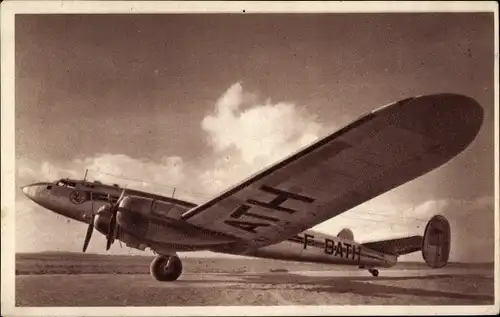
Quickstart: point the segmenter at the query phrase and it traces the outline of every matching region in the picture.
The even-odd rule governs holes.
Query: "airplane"
[[[83,245],[83,253],[87,248],[94,229],[106,236],[106,251],[117,240],[124,242],[127,246],[141,250],[151,249],[156,255],[150,266],[150,273],[157,281],[175,281],[181,276],[183,267],[177,252],[202,250],[237,255],[297,261],[349,265],[368,270],[374,277],[379,275],[378,268],[387,268],[396,264],[399,256],[420,250],[427,265],[432,268],[441,268],[447,264],[450,252],[451,230],[448,220],[442,215],[435,215],[428,221],[423,234],[364,243],[357,243],[350,228],[342,229],[336,236],[315,232],[311,228],[390,190],[402,185],[443,165],[461,152],[476,138],[483,121],[483,109],[475,99],[459,94],[442,93],[412,97],[381,107],[362,116],[350,124],[264,169],[218,195],[198,205],[187,201],[88,180],[61,179],[53,182],[41,182],[22,187],[22,192],[40,206],[88,225]]]

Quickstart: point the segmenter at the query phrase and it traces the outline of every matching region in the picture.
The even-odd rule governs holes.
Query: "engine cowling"
[[[170,203],[149,198],[134,196],[126,196],[121,202],[119,206],[119,211],[117,217],[117,221],[121,228],[136,235],[137,236],[146,237],[151,229],[150,224],[150,219],[155,217],[163,218],[167,218],[175,205]]]
[[[95,216],[94,221],[94,226],[96,230],[105,235],[107,235],[107,234],[109,230],[111,219],[111,214],[109,206],[104,206],[99,209],[99,210]]]
[[[147,216],[153,215],[165,217],[177,206],[175,204],[155,199],[136,196],[127,196],[120,202],[119,209],[124,211],[129,212],[140,214]]]
[[[120,204],[117,214],[118,234],[122,231],[120,228],[124,229],[137,235],[145,236],[149,228],[149,222],[147,218],[143,216],[150,212],[151,200],[147,201],[148,199],[139,198],[132,200],[127,197],[126,196]],[[109,204],[101,207],[94,217],[94,226],[96,230],[105,235],[108,233],[110,227],[112,215]],[[134,207],[136,208],[129,208]]]
[[[348,228],[342,228],[344,229],[340,230],[337,236],[339,238],[354,241],[354,235],[352,230]]]
[[[444,216],[436,215],[430,219],[426,226],[422,243],[422,255],[427,265],[432,268],[439,268],[443,267],[448,263],[451,243],[451,230],[449,222]]]

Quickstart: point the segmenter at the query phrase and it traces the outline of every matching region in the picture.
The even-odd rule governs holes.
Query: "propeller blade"
[[[125,196],[125,189],[123,189],[120,196],[116,202],[115,203],[115,204],[111,203],[111,199],[110,202],[110,208],[111,216],[109,228],[108,232],[106,236],[107,240],[106,247],[106,251],[109,250],[115,239],[114,235],[115,235],[117,220],[117,214],[120,202],[122,201]]]
[[[121,194],[116,203],[117,207],[118,206],[125,196],[125,190],[124,188]]]
[[[111,246],[114,241],[114,233],[116,225],[116,213],[114,212],[111,217],[110,222],[109,229],[107,234],[107,238],[106,251],[110,249]]]
[[[107,242],[106,246],[106,250],[107,252],[110,248],[112,244],[112,241],[108,239]]]
[[[86,234],[82,251],[85,253],[88,246],[93,232],[94,226],[94,216],[92,216],[92,220],[89,225],[87,230]]]

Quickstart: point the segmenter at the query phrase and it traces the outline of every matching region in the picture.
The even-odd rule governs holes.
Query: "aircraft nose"
[[[34,201],[36,201],[40,195],[40,193],[41,189],[45,188],[50,183],[35,183],[25,186],[21,187],[23,194],[30,199]]]
[[[32,185],[29,185],[21,187],[23,194],[27,197],[31,199],[35,196],[35,191]]]

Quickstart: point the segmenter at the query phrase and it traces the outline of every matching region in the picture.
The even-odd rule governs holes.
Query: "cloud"
[[[211,145],[217,158],[213,167],[203,173],[201,181],[215,192],[219,191],[239,181],[262,168],[281,159],[318,139],[322,131],[321,125],[310,115],[293,103],[284,102],[272,103],[268,100],[263,103],[255,102],[255,95],[244,92],[241,83],[235,83],[221,96],[217,102],[213,113],[205,117],[201,124],[202,128],[207,134]]]
[[[155,184],[166,184],[167,182],[173,184],[178,184],[185,181],[184,164],[182,158],[175,156],[164,157],[158,162],[153,162],[143,158],[139,159],[120,154],[102,154],[97,156],[76,161],[75,163],[82,165],[94,172],[101,171],[105,173],[103,177],[109,179],[111,175],[122,176],[132,180],[143,180],[137,185],[146,186],[150,183]],[[102,181],[106,181],[104,178]]]
[[[25,160],[18,160],[18,179],[29,181],[51,180],[68,177],[73,178],[83,178],[86,169],[89,169],[88,178],[108,183],[117,183],[121,185],[157,191],[164,194],[172,192],[173,188],[177,187],[176,193],[200,202],[256,172],[266,166],[313,142],[321,135],[322,127],[313,117],[292,103],[280,102],[272,104],[269,100],[263,103],[257,102],[257,95],[244,91],[241,83],[235,83],[224,92],[216,103],[213,112],[202,120],[201,125],[213,150],[201,166],[193,164],[187,167],[182,158],[177,156],[164,157],[159,161],[152,161],[146,158],[134,158],[121,154],[104,153],[55,164],[50,162],[39,163]]]
[[[196,199],[195,195],[188,190],[189,186],[183,187],[184,184],[189,184],[188,177],[185,171],[185,165],[181,157],[171,156],[164,157],[159,161],[152,161],[145,158],[134,158],[121,154],[102,153],[91,157],[74,159],[70,161],[62,162],[55,164],[46,161],[39,164],[36,162],[25,160],[18,161],[18,182],[23,185],[36,181],[51,181],[62,178],[67,178],[82,179],[86,170],[88,169],[87,180],[98,180],[104,183],[116,183],[121,186],[146,190],[160,194],[170,195],[176,187],[181,186],[180,190],[176,189],[176,194],[183,194],[185,199]]]

